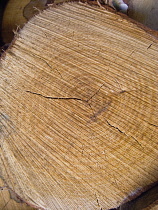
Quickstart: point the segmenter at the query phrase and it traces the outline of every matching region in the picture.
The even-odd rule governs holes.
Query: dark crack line
[[[48,67],[52,70],[52,66],[46,61],[42,58],[41,57],[37,57],[46,63]],[[63,80],[63,78],[61,74],[56,67],[55,69],[58,73]]]
[[[74,100],[81,101],[87,103],[90,108],[92,112],[92,116],[89,118],[93,121],[95,121],[99,115],[103,113],[103,112],[107,110],[108,107],[111,103],[111,101],[106,104],[106,106],[105,106],[97,111],[98,112],[94,112],[93,108],[92,107],[90,102],[89,102],[94,96],[98,94],[100,90],[105,84],[102,84],[98,89],[89,99],[85,100],[80,98],[74,97],[55,97],[42,95],[41,93],[38,93],[27,90],[26,92],[29,93],[40,96],[47,99],[62,100]],[[110,126],[116,128],[114,129],[118,129],[119,132],[124,133],[120,130],[119,129],[119,128],[112,126],[107,120],[107,122]],[[126,90],[122,90],[118,93],[121,94],[127,92]],[[48,63],[47,65],[49,65]]]
[[[156,127],[158,127],[158,125],[156,125],[151,123],[147,123],[150,125]]]
[[[6,206],[7,208],[7,206],[11,199],[9,199],[6,204],[5,204],[1,210],[3,210]]]
[[[42,97],[47,99],[60,100],[73,100],[85,102],[90,108],[92,112],[92,118],[96,118],[97,117],[96,114],[95,114],[93,109],[90,103],[89,102],[90,99],[92,99],[92,98],[96,93],[97,95],[97,93],[99,90],[94,94],[93,94],[91,98],[87,100],[81,99],[82,98],[72,97],[58,97],[46,96],[39,93],[33,92],[28,90],[25,92],[29,93]]]
[[[153,44],[152,42],[147,48],[147,50],[150,49]]]
[[[141,143],[135,138],[133,136],[129,136],[132,138],[142,147]]]
[[[44,98],[54,100],[73,100],[85,102],[87,105],[88,103],[88,107],[89,106],[91,110],[93,115],[91,115],[95,117],[95,114],[93,109],[90,103],[89,104],[89,100],[85,100],[80,98],[74,97],[59,97],[45,96],[39,93],[34,92],[30,91],[25,91],[28,93],[30,93]]]
[[[89,99],[85,100],[80,98],[74,97],[58,97],[46,96],[40,93],[33,92],[28,90],[25,92],[32,94],[48,99],[57,100],[72,100],[81,101],[87,103],[90,108],[92,112],[92,116],[89,118],[93,121],[95,121],[99,115],[103,113],[103,112],[107,110],[108,107],[111,103],[111,101],[106,104],[107,105],[102,108],[98,110],[100,111],[94,112],[94,111],[92,107],[90,102],[89,102],[100,90],[104,84],[100,86],[100,87]]]
[[[56,99],[60,100],[58,99],[63,100],[75,100],[82,101],[88,103],[88,104],[93,112],[94,114],[94,112],[89,102],[100,90],[103,86],[104,84],[100,86],[100,87],[89,99],[85,100],[80,98],[74,97],[59,97],[45,96],[39,93],[34,92],[27,90],[26,92],[36,95],[40,96],[44,98],[51,99]],[[45,62],[47,63],[46,60]],[[48,63],[47,65],[49,65]]]
[[[110,127],[117,129],[120,133],[125,133],[123,132],[119,129],[119,128],[112,125],[107,121],[109,120],[106,120],[106,121]]]
[[[108,120],[106,120],[106,121],[110,127],[117,129],[120,133],[122,133],[128,137],[131,137],[132,138],[142,147],[141,143],[135,138],[133,136],[129,136],[118,128],[119,127],[116,127],[110,124]]]
[[[45,96],[39,93],[36,93],[31,91],[27,91],[25,92],[29,93],[40,96],[47,99],[61,100],[75,100],[87,102],[87,100],[82,99],[74,97],[59,97]]]
[[[104,85],[103,83],[99,88],[87,101],[88,102],[97,94]]]

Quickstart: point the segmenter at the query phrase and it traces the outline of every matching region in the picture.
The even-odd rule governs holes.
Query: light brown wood
[[[9,190],[1,178],[0,181],[0,209],[3,210],[33,210],[35,209],[31,207],[21,201],[16,194]]]
[[[157,38],[123,17],[110,11],[80,3],[66,3],[54,8],[52,7],[33,18],[27,23],[1,61],[1,93],[2,97],[1,110],[2,135],[1,142],[1,175],[9,187],[26,202],[41,209],[80,209],[103,210],[116,207],[126,200],[136,197],[151,184],[157,181],[158,113],[158,73],[157,69],[158,61],[158,42]]]

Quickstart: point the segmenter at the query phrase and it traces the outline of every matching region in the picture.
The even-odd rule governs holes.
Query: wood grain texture
[[[117,207],[125,200],[135,197],[142,193],[147,186],[157,181],[158,173],[157,169],[158,125],[158,73],[157,69],[158,61],[158,42],[157,38],[147,33],[136,25],[117,14],[81,3],[66,3],[54,8],[52,7],[33,18],[27,23],[1,61],[1,93],[2,97],[1,110],[2,135],[1,142],[1,174],[8,186],[20,196],[25,202],[42,209],[80,209],[103,210]]]
[[[17,195],[10,190],[9,190],[1,178],[0,181],[0,209],[3,210],[34,210],[34,208],[30,207],[19,199]]]

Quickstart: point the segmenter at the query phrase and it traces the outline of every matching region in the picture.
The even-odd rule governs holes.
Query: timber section
[[[143,192],[147,186],[157,181],[158,173],[157,169],[158,129],[158,93],[157,89],[158,43],[157,39],[119,15],[99,8],[80,3],[66,3],[55,8],[51,7],[30,20],[21,31],[14,43],[7,51],[1,63],[2,76],[1,87],[2,94],[1,116],[2,128],[1,151],[1,164],[2,176],[8,186],[26,202],[31,205],[42,209],[92,209],[104,210],[117,207],[124,201],[134,198]]]
[[[5,186],[5,184],[1,178],[0,180],[0,204],[1,210],[35,210],[35,208],[33,208],[24,203],[20,198],[17,197],[19,196]]]

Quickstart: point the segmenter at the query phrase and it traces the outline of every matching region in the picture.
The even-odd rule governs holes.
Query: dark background
[[[7,4],[8,0],[0,0],[0,48],[4,43],[2,39],[1,33],[2,29],[2,24],[3,12]]]

